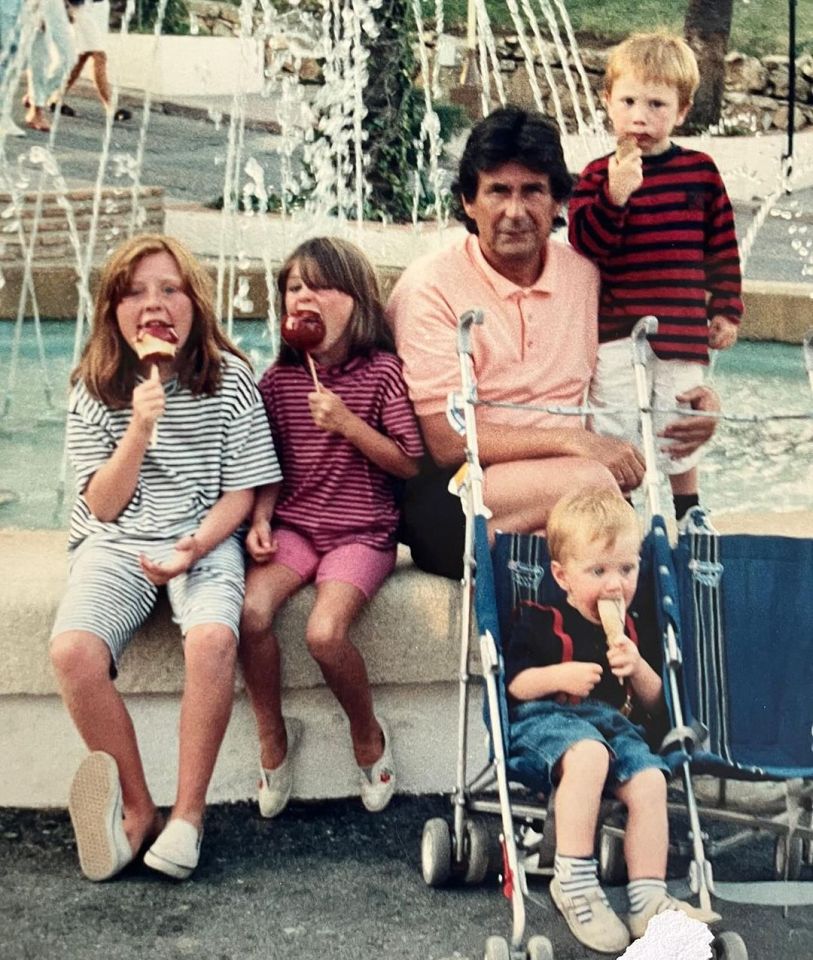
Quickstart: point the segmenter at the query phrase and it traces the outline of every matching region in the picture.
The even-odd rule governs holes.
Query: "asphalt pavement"
[[[0,960],[144,960],[325,960],[480,960],[487,935],[510,936],[512,914],[493,874],[477,887],[428,888],[420,873],[420,836],[426,819],[451,813],[448,797],[397,797],[382,815],[366,814],[357,798],[312,804],[293,803],[276,821],[263,821],[251,803],[209,808],[200,865],[189,881],[179,883],[162,878],[141,865],[133,865],[113,881],[96,885],[80,877],[68,815],[63,811],[0,810]],[[813,954],[813,909],[792,907],[785,918],[780,908],[720,903],[724,929],[737,931],[745,940],[751,960],[809,960]],[[591,960],[600,956],[580,947],[549,903],[546,878],[529,878],[528,933],[543,933],[553,941],[555,960]],[[720,856],[714,868],[717,880],[771,880],[773,846],[768,838],[757,838]],[[675,856],[670,863],[673,893],[685,894],[686,862]],[[625,910],[624,888],[607,888],[615,909]],[[801,877],[813,881],[813,868],[805,866]]]

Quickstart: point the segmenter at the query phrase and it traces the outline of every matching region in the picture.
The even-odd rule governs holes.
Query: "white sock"
[[[660,900],[666,892],[667,888],[665,880],[650,878],[642,878],[631,881],[627,884],[627,893],[631,913],[641,913],[653,899]]]

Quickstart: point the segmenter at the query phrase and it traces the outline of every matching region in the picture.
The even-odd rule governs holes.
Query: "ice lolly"
[[[157,364],[160,360],[173,359],[177,349],[178,337],[173,328],[163,325],[154,324],[139,329],[136,339],[135,350],[140,360]]]
[[[599,600],[597,605],[599,617],[606,635],[608,648],[625,637],[624,625],[625,607],[623,599],[604,598]],[[619,677],[619,684],[623,685],[623,680]]]
[[[135,351],[140,360],[151,364],[151,377],[158,377],[158,363],[163,360],[173,360],[177,351],[178,337],[173,328],[164,324],[153,323],[139,328],[136,338]],[[153,427],[149,446],[156,447],[158,440],[158,427],[157,421]]]
[[[319,390],[320,386],[316,373],[314,362],[309,352],[316,347],[323,341],[326,331],[324,323],[319,315],[310,311],[286,315],[283,319],[281,327],[281,337],[288,345],[306,353],[315,388]]]

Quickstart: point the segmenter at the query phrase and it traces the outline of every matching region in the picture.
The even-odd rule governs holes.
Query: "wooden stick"
[[[156,421],[153,426],[149,444],[150,448],[156,448],[158,441],[158,421]],[[151,368],[150,379],[155,380],[160,380],[160,371],[157,363],[153,362]]]
[[[319,392],[321,392],[321,385],[318,379],[316,371],[315,364],[310,352],[306,351],[306,354],[315,389]]]
[[[597,605],[600,619],[607,638],[608,648],[625,637],[624,629],[625,607],[623,599],[604,598],[599,600]],[[617,677],[619,684],[624,685],[623,678]]]

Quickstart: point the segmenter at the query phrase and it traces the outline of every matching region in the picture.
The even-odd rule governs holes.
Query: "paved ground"
[[[323,960],[474,960],[481,957],[486,936],[510,934],[510,909],[491,877],[480,887],[426,888],[420,874],[419,841],[425,819],[448,813],[448,801],[440,797],[398,798],[380,817],[366,814],[355,799],[308,805],[295,803],[275,822],[262,821],[248,803],[210,809],[201,863],[190,882],[165,881],[142,866],[130,867],[117,881],[94,885],[80,878],[66,813],[0,810],[0,960],[90,960],[96,958],[171,960]],[[808,960],[813,954],[813,909],[795,907],[783,918],[781,909],[723,904],[724,928],[738,931],[746,941],[751,960]],[[578,947],[548,903],[546,879],[532,878],[528,930],[550,936],[557,960],[586,960],[600,956]],[[772,849],[769,841],[754,841],[718,859],[717,879],[769,879]],[[609,891],[616,908],[623,909],[622,889]],[[685,876],[685,863],[672,863],[676,878]],[[804,876],[813,881],[813,870],[806,866]]]
[[[163,186],[169,201],[208,203],[222,196],[228,132],[228,116],[234,105],[232,97],[191,98],[156,101],[152,107],[140,182]],[[747,264],[746,274],[750,279],[813,283],[813,187],[781,197],[759,231]],[[55,153],[62,172],[68,182],[95,182],[103,127],[102,109],[89,85],[82,80],[68,98],[77,116],[60,118]],[[246,128],[243,157],[257,156],[264,168],[266,184],[273,184],[279,176],[279,139],[272,101],[255,94],[245,99]],[[132,119],[114,126],[108,181],[130,183],[123,173],[128,158],[136,155],[141,124],[141,98],[123,93],[120,103],[133,111]],[[25,159],[31,147],[48,143],[46,134],[30,132],[23,138],[6,138],[6,150],[10,160]],[[757,205],[738,201],[736,208],[738,234],[742,237],[752,220]],[[812,137],[797,136],[796,147],[800,165]],[[742,139],[745,154],[748,149],[747,137]],[[15,118],[21,123],[20,111],[15,108]]]

